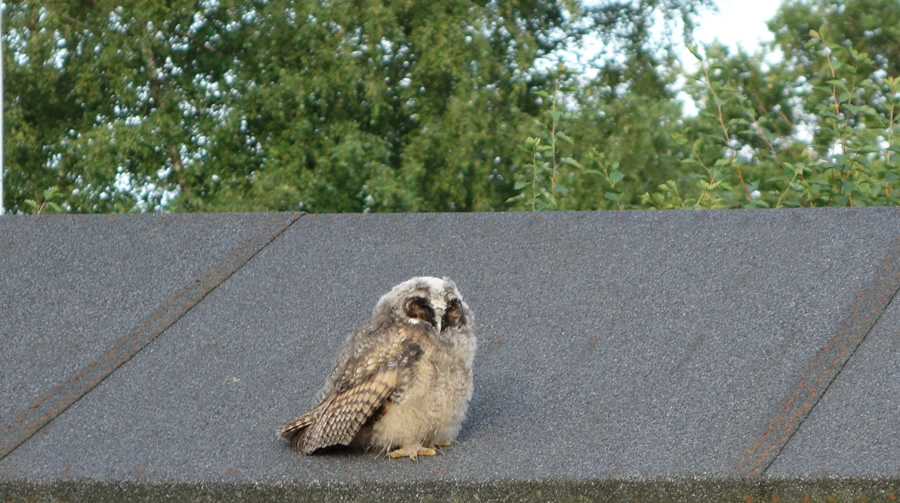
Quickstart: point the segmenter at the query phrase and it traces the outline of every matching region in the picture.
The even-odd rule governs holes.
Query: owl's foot
[[[447,440],[441,440],[429,445],[426,445],[426,447],[447,447],[451,445],[451,441]]]
[[[393,459],[404,457],[408,457],[411,461],[417,461],[417,456],[435,456],[438,452],[432,447],[426,447],[419,445],[406,445],[392,451],[390,451],[389,456]]]

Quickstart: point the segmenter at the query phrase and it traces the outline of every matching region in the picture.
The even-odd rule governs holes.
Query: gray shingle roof
[[[402,502],[426,497],[534,501],[603,497],[684,500],[728,498],[900,497],[900,310],[900,211],[894,208],[804,210],[502,214],[323,215],[292,214],[0,217],[0,366],[0,500],[24,497],[65,499],[145,497],[192,501],[203,495],[228,499],[376,499]],[[303,458],[274,435],[277,427],[310,405],[346,336],[369,320],[375,300],[395,283],[420,274],[452,276],[475,312],[477,325],[476,390],[459,442],[417,463],[343,451]]]

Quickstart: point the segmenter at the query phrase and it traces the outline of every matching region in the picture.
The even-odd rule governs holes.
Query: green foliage
[[[539,68],[539,61],[590,33],[599,33],[628,51],[644,50],[649,42],[647,22],[654,15],[689,22],[706,0],[640,0],[625,8],[612,3],[588,7],[566,0],[516,0],[508,2],[445,2],[362,0],[332,2],[273,0],[130,2],[64,0],[50,3],[27,0],[7,4],[4,11],[7,202],[13,212],[28,211],[25,200],[38,200],[45,189],[57,186],[60,209],[70,212],[303,210],[322,212],[365,211],[480,211],[505,209],[523,168],[517,147],[544,109],[537,102],[554,80]]]
[[[6,204],[13,213],[303,210],[316,212],[568,210],[655,208],[760,208],[898,204],[898,116],[900,112],[900,13],[895,0],[788,0],[770,24],[776,42],[759,53],[730,53],[721,45],[692,49],[699,63],[696,72],[683,69],[674,55],[674,27],[682,26],[689,37],[695,15],[709,0],[684,0],[580,3],[564,0],[481,2],[256,0],[139,2],[21,1],[4,5],[4,47]],[[548,71],[545,63],[590,34],[598,34],[605,48],[591,65],[598,73],[590,79],[560,65]],[[696,117],[685,113],[676,95],[679,86],[698,106]],[[663,37],[653,36],[660,18],[669,29]],[[764,56],[777,48],[785,57],[775,63]]]
[[[554,83],[554,92],[536,91],[537,96],[544,102],[549,102],[549,106],[543,113],[541,118],[533,121],[534,136],[528,136],[523,144],[518,145],[519,149],[527,155],[526,165],[529,172],[515,183],[514,189],[521,192],[516,196],[509,198],[506,202],[532,211],[561,209],[562,199],[570,190],[566,185],[566,174],[584,170],[583,166],[571,156],[563,156],[564,147],[571,147],[574,143],[573,139],[567,135],[562,122],[574,118],[575,114],[565,110],[561,102],[562,95],[573,91],[573,74],[560,62],[555,72],[549,73]]]
[[[40,203],[31,199],[26,199],[24,202],[26,207],[34,214],[42,214],[45,209],[47,209],[51,212],[56,213],[61,213],[63,208],[53,200],[60,198],[57,186],[51,186],[43,191],[43,201]]]
[[[895,19],[899,12],[894,2],[843,2],[844,13],[837,15],[830,2],[786,3],[772,27],[787,58],[779,64],[764,64],[761,54],[729,56],[721,46],[708,48],[700,70],[689,83],[692,94],[703,105],[696,119],[687,123],[691,129],[679,141],[691,144],[691,158],[683,160],[686,176],[669,180],[656,191],[645,195],[644,201],[656,207],[793,207],[875,205],[897,205],[900,201],[896,186],[899,171],[895,154],[900,147],[895,132],[900,101],[896,63],[878,55],[870,56],[869,48],[887,49],[879,44],[881,23]],[[847,15],[874,8],[883,14],[865,17],[871,37],[843,38],[841,43],[831,42],[824,34],[835,30],[832,21],[841,26]],[[826,24],[803,34],[805,44],[797,46],[796,25],[781,24],[797,17],[809,19],[806,12],[820,13]],[[895,23],[884,29],[897,31]]]

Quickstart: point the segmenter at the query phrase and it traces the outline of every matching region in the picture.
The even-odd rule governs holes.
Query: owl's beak
[[[435,323],[436,333],[440,335],[442,328],[442,323],[444,312],[444,310],[436,307],[435,312]]]

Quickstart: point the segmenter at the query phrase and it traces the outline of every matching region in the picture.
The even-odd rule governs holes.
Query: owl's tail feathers
[[[322,404],[314,409],[284,424],[278,431],[278,435],[283,438],[291,441],[292,450],[308,455],[320,446],[313,445],[309,445],[306,441],[310,426],[314,424],[317,417],[321,414]]]

